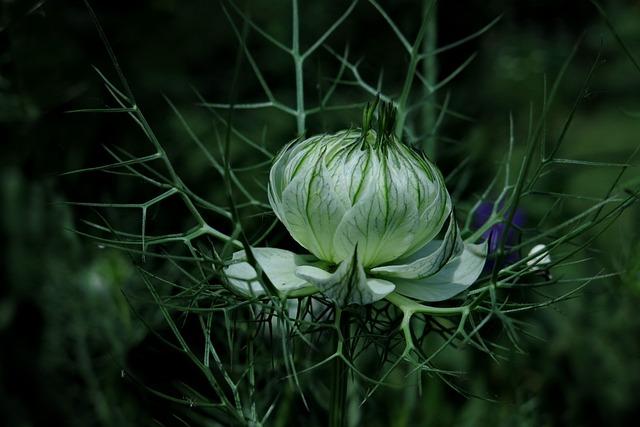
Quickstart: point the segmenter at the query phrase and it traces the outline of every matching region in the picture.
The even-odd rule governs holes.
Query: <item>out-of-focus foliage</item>
[[[2,411],[6,425],[23,425],[48,423],[55,420],[66,425],[87,425],[87,420],[94,419],[103,425],[114,425],[125,420],[131,421],[137,418],[139,409],[132,399],[132,391],[120,387],[120,371],[125,364],[128,351],[145,336],[145,328],[132,313],[123,292],[127,292],[131,283],[132,269],[125,258],[117,252],[87,253],[76,237],[68,232],[71,225],[69,212],[47,182],[30,183],[14,168],[3,171],[0,192],[3,208],[2,233],[5,237],[4,253],[6,270],[0,310],[0,332],[4,335],[0,362],[3,368],[1,377]]]
[[[92,245],[68,231],[80,222],[61,201],[132,201],[148,197],[124,178],[106,173],[58,178],[58,173],[111,161],[101,146],[115,143],[135,153],[144,153],[138,129],[128,119],[114,115],[73,115],[64,112],[74,108],[105,105],[107,97],[90,65],[108,70],[110,65],[82,2],[5,1],[0,4],[0,97],[2,238],[3,265],[0,286],[0,423],[7,426],[68,425],[151,425],[153,417],[170,426],[179,422],[166,402],[145,387],[161,391],[194,375],[174,368],[175,358],[147,328],[160,320],[126,255]],[[446,120],[439,132],[438,164],[445,173],[452,171],[468,152],[474,155],[453,195],[470,198],[489,180],[507,145],[509,112],[515,116],[517,132],[526,133],[530,103],[539,109],[544,91],[544,75],[550,82],[583,31],[585,39],[564,80],[549,119],[549,129],[560,128],[596,58],[601,57],[572,125],[565,149],[573,156],[592,161],[623,162],[640,141],[640,78],[589,2],[530,2],[470,1],[463,6],[443,1],[438,10],[439,46],[471,34],[502,13],[502,20],[484,36],[438,57],[440,73],[446,76],[476,50],[476,60],[450,84],[451,108],[474,120]],[[472,353],[447,352],[440,357],[445,368],[466,368],[465,388],[482,399],[467,399],[435,378],[422,384],[422,396],[403,376],[391,380],[409,385],[406,389],[384,389],[364,415],[353,403],[351,421],[383,426],[518,425],[625,425],[640,416],[635,400],[640,392],[640,322],[636,313],[640,298],[640,248],[637,244],[639,215],[634,209],[596,242],[593,254],[622,275],[591,284],[581,297],[523,318],[537,337],[522,338],[523,353],[499,363]],[[142,2],[101,2],[94,5],[146,114],[180,168],[181,177],[213,200],[224,201],[224,193],[197,149],[190,144],[179,121],[161,97],[169,95],[203,141],[216,136],[190,85],[209,100],[227,100],[238,46],[217,2],[157,0]],[[385,81],[398,81],[397,46],[376,13],[361,3],[347,24],[331,40],[351,40],[350,50],[364,54],[362,74],[375,80],[378,66],[385,70]],[[602,196],[615,171],[568,167],[548,181],[549,191]],[[239,127],[274,150],[293,137],[294,123],[275,112],[257,117],[244,112]],[[605,9],[634,54],[640,57],[640,8],[634,1],[608,1]],[[282,93],[294,98],[289,62],[268,50],[253,33],[248,39],[269,80]],[[252,17],[282,41],[288,37],[288,2],[251,2]],[[345,6],[340,2],[304,2],[305,32],[314,38]],[[421,2],[405,0],[385,3],[388,11],[403,28],[414,29]],[[324,50],[306,71],[322,84],[308,92],[325,90],[337,66],[332,55]],[[358,111],[321,115],[309,121],[313,130],[336,130],[358,120]],[[238,99],[261,100],[260,86],[245,66],[239,76]],[[305,411],[289,396],[278,409],[274,424],[287,425],[287,411]],[[532,225],[551,208],[542,202],[525,207]],[[253,163],[241,149],[233,149],[231,161],[237,166]],[[563,212],[580,212],[580,199],[562,205]],[[120,217],[133,230],[139,229],[139,216]],[[255,176],[253,189],[261,189],[267,177]],[[157,217],[165,229],[183,225]],[[629,167],[625,180],[638,177],[638,167]],[[179,223],[184,217],[178,210],[167,216]],[[584,275],[597,273],[595,264],[584,266]],[[140,378],[120,375],[125,368]]]

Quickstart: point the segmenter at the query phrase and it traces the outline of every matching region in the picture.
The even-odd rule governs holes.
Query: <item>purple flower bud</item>
[[[495,261],[495,254],[499,248],[504,238],[504,247],[507,254],[503,259],[500,266],[508,265],[516,262],[521,258],[520,254],[516,251],[509,253],[510,248],[517,244],[520,240],[521,228],[524,227],[526,220],[524,212],[520,209],[516,209],[511,226],[505,237],[507,229],[507,218],[503,217],[501,222],[494,225],[483,233],[482,237],[489,242],[488,255],[488,260],[485,266],[485,271],[492,271]],[[490,218],[495,206],[495,202],[483,201],[473,214],[472,225],[473,229],[480,229]]]

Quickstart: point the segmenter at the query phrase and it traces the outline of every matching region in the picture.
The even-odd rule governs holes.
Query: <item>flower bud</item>
[[[382,298],[394,290],[417,299],[434,301],[450,298],[473,283],[482,269],[486,252],[485,245],[463,244],[452,212],[452,204],[441,173],[426,157],[400,142],[394,133],[394,110],[391,104],[384,104],[379,110],[377,131],[371,127],[377,102],[365,109],[362,128],[345,130],[329,135],[319,135],[292,142],[279,153],[270,172],[268,197],[275,214],[296,241],[314,256],[313,262],[304,263],[287,251],[264,248],[252,250],[257,261],[277,289],[298,290],[303,282],[342,304],[354,303],[367,304]],[[260,293],[260,286],[254,271],[247,268],[245,253],[238,253],[226,273],[236,273],[245,283],[230,278],[231,284],[246,291]],[[448,226],[442,240],[434,240],[447,222]]]
[[[351,129],[328,135],[314,136],[286,147],[278,156],[270,173],[269,200],[274,211],[294,239],[319,259],[336,264],[351,257],[356,246],[363,267],[374,267],[414,253],[437,235],[451,212],[451,202],[441,174],[428,159],[401,143],[393,133],[381,133],[371,129]]]

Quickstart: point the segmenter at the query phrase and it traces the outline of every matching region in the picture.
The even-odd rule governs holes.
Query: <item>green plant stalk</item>
[[[435,18],[428,21],[423,43],[425,57],[423,61],[423,73],[429,86],[423,85],[424,97],[430,100],[423,106],[422,129],[425,135],[422,148],[431,161],[436,161],[436,157],[437,131],[436,126],[437,116],[435,107],[436,103],[436,95],[432,89],[436,84],[438,72],[437,56],[432,53],[436,50],[437,42],[437,4],[433,4]],[[426,13],[431,4],[430,0],[425,0],[423,7]]]
[[[299,28],[299,15],[298,0],[293,0],[292,3],[293,26],[292,35],[292,53],[294,60],[296,91],[296,119],[298,136],[304,135],[305,131],[305,123],[306,115],[304,103],[304,86],[303,66],[304,58],[300,52],[300,48],[299,37],[300,33]]]
[[[343,358],[338,356],[333,360],[333,367],[329,416],[329,427],[344,427],[348,425],[347,418],[347,395],[349,367]],[[335,336],[337,353],[346,358],[345,352],[348,352],[348,343],[350,332],[350,321],[348,313],[336,307],[335,316],[335,320],[336,332]]]
[[[407,113],[407,106],[411,89],[420,58],[420,54],[421,45],[427,33],[427,28],[429,24],[432,8],[435,6],[436,0],[427,1],[426,11],[424,13],[423,21],[420,27],[416,40],[409,51],[410,59],[406,75],[401,93],[397,102],[397,118],[395,132],[397,137],[402,139]]]

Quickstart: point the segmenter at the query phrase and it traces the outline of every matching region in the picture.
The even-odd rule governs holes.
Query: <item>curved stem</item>
[[[391,293],[384,298],[392,303],[402,311],[407,319],[416,313],[422,313],[434,316],[455,316],[463,314],[469,311],[470,307],[466,305],[454,307],[439,307],[424,305],[401,295],[395,292]]]
[[[348,425],[346,413],[347,401],[348,372],[348,367],[342,357],[336,357],[333,363],[333,367],[331,391],[331,400],[329,418],[329,427],[343,427]],[[350,321],[348,313],[337,307],[335,308],[335,325],[337,330],[335,335],[337,352],[345,357],[348,352],[348,341],[350,333]]]

